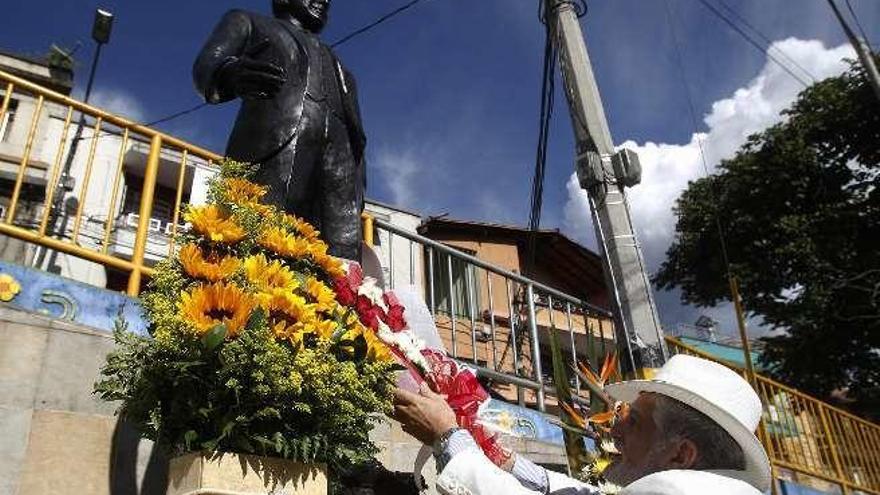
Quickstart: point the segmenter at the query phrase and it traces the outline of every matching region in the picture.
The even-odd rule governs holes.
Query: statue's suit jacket
[[[227,146],[227,156],[240,161],[259,163],[270,158],[292,140],[302,115],[310,62],[305,48],[299,40],[307,36],[315,36],[289,22],[259,14],[237,10],[226,13],[211,35],[195,62],[193,72],[197,88],[209,103],[220,103],[236,98],[231,89],[224,86],[218,75],[221,68],[232,59],[254,51],[262,44],[266,47],[253,54],[256,59],[274,63],[286,71],[287,80],[276,95],[267,99],[244,99]],[[323,77],[336,77],[338,84],[328,86],[341,88],[342,118],[347,128],[353,154],[358,165],[362,162],[366,140],[361,121],[354,77],[333,57],[337,70],[332,74],[323,73]]]

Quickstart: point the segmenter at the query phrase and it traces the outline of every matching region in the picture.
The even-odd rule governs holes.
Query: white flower
[[[394,333],[384,322],[380,322],[377,336],[385,343],[396,347],[403,353],[407,360],[424,372],[430,371],[430,365],[427,360],[421,353],[425,346],[424,342],[408,330]]]
[[[384,291],[377,284],[377,280],[372,277],[365,277],[362,283],[358,289],[358,295],[366,296],[375,305],[387,312],[388,308],[384,300]]]

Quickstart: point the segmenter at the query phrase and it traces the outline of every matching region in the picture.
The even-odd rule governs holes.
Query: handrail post
[[[133,268],[129,278],[127,291],[130,296],[137,296],[140,290],[146,247],[149,231],[149,226],[153,205],[153,199],[157,179],[162,143],[161,135],[154,135],[152,139],[144,177],[139,214],[139,219],[132,258]]]
[[[537,402],[538,408],[541,412],[545,412],[545,394],[540,349],[539,338],[534,299],[534,289],[532,284],[527,284],[527,298],[529,322],[531,342],[532,364],[535,379],[540,385],[537,391]]]
[[[368,213],[364,212],[362,215],[363,227],[363,231],[364,241],[366,245],[372,248],[374,244],[374,220],[373,216]]]
[[[837,450],[835,438],[830,429],[824,404],[819,403],[818,408],[820,412],[820,419],[825,437],[828,443],[831,454],[833,464],[838,477],[841,481],[841,485],[844,495],[849,495],[850,491],[848,486],[847,479],[844,475]]]

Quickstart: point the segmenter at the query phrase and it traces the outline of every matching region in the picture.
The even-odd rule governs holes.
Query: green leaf
[[[221,345],[225,339],[227,333],[227,329],[225,325],[221,324],[214,327],[202,337],[202,342],[205,348],[210,352],[214,351],[217,347]]]
[[[367,357],[368,351],[368,343],[363,335],[358,335],[354,340],[353,344],[354,356],[354,361],[359,362],[363,361]]]
[[[250,315],[245,327],[247,331],[251,331],[260,328],[266,324],[267,320],[267,315],[265,311],[262,307],[257,307]]]

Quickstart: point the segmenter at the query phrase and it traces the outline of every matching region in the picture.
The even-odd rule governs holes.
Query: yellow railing
[[[10,103],[15,98],[17,113],[24,113],[23,108],[32,109],[27,133],[19,149],[3,153],[3,161],[17,160],[18,168],[11,194],[6,205],[6,214],[0,221],[0,233],[38,246],[128,272],[127,293],[137,295],[140,289],[143,275],[152,273],[145,261],[145,254],[151,230],[151,221],[158,178],[164,167],[174,166],[178,169],[162,174],[176,178],[176,198],[172,211],[169,236],[164,239],[170,252],[180,216],[185,173],[194,160],[210,165],[220,160],[221,156],[152,129],[57,93],[0,70],[0,90],[4,90],[0,107],[0,123],[9,121]],[[134,144],[148,148],[137,215],[138,220],[130,253],[118,254],[110,251],[112,233],[116,225],[126,154]],[[84,135],[80,138],[86,160],[75,192],[78,202],[70,231],[55,232],[50,228],[50,217],[57,216],[64,207],[55,201],[56,189],[71,158],[71,127],[87,122]],[[92,244],[83,235],[83,213],[93,194],[104,194],[108,191],[96,190],[94,177],[109,177],[95,170],[98,141],[112,139],[119,142],[118,153],[114,166],[104,172],[113,176],[105,184],[112,187],[102,232],[94,232]],[[29,216],[20,214],[22,203],[32,198],[21,196],[29,168],[45,186],[41,209],[36,205],[25,205],[36,211]],[[55,159],[43,162],[33,155],[37,144],[57,140],[55,152],[44,150]],[[29,116],[17,115],[17,121]]]
[[[880,427],[762,375],[756,374],[755,385],[764,409],[759,436],[773,464],[774,478],[787,478],[800,484],[808,484],[821,489],[823,483],[837,485],[844,494],[855,492],[880,494]],[[731,363],[722,361],[675,338],[667,337],[668,348],[672,354],[683,353],[721,362],[747,377],[744,369]]]

